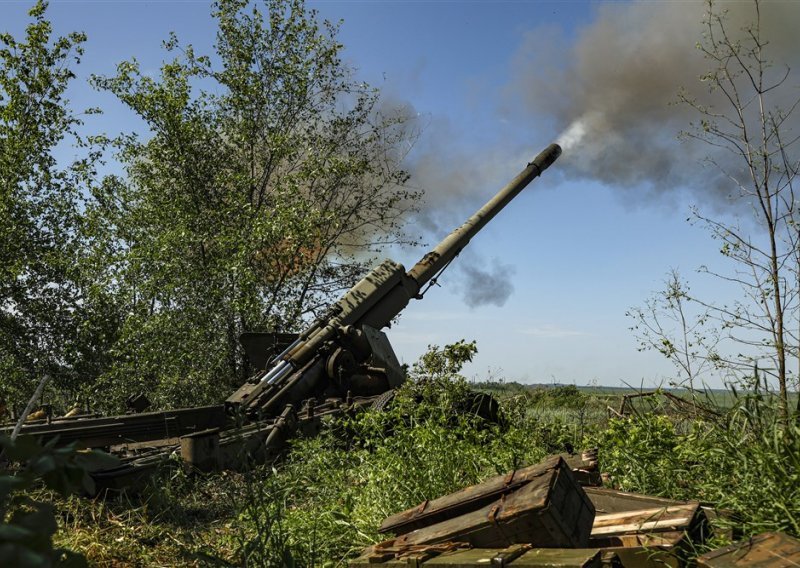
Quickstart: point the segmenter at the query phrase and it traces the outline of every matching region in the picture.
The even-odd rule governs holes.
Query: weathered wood
[[[480,548],[462,549],[454,548],[459,543],[444,543],[439,545],[416,547],[404,550],[400,548],[378,550],[370,549],[349,564],[349,568],[372,568],[377,565],[388,568],[415,566],[451,568],[480,568],[484,567],[499,568],[509,566],[549,568],[586,568],[617,567],[622,566],[616,554],[594,549],[533,548],[529,545],[520,544],[504,548]]]
[[[800,541],[783,533],[764,533],[741,542],[704,554],[698,558],[698,568],[736,568],[743,567],[776,568],[788,568],[800,566]]]
[[[597,549],[554,549],[540,548],[531,550],[526,553],[519,558],[513,561],[512,566],[546,567],[553,568],[598,568],[602,565],[601,556],[601,551]]]
[[[630,547],[608,548],[603,549],[604,563],[606,555],[614,555],[617,561],[622,566],[626,568],[684,568],[688,565],[683,556],[678,553],[678,549],[669,548],[651,547],[640,546],[638,547]]]
[[[592,538],[626,535],[632,533],[645,533],[688,530],[698,512],[699,503],[692,503],[684,505],[662,507],[596,515],[594,521],[591,533]]]
[[[660,497],[620,491],[608,488],[598,487],[584,487],[587,497],[592,501],[598,515],[603,514],[623,512],[659,507],[663,507],[683,505],[690,503],[689,501],[684,501],[668,499]]]
[[[349,568],[372,568],[375,564],[380,564],[385,567],[400,566],[418,566],[422,563],[441,554],[470,548],[467,543],[460,543],[449,542],[430,545],[409,546],[393,547],[383,543],[369,547],[362,552],[361,556],[349,562]]]
[[[448,495],[424,502],[415,507],[391,516],[384,520],[379,529],[381,533],[391,532],[401,535],[415,529],[423,528],[450,518],[459,516],[483,507],[512,492],[536,478],[546,474],[559,463],[560,456],[552,456],[541,463],[491,478],[480,484],[474,485]]]
[[[504,566],[512,563],[523,554],[530,550],[530,546],[526,545],[515,545],[502,549],[492,548],[494,549],[480,548],[448,552],[439,555],[425,562],[424,566],[440,566],[448,568],[474,568],[480,566],[490,566],[495,567]]]
[[[561,547],[566,548],[587,547],[595,510],[582,489],[577,483],[563,459],[557,457],[537,466],[536,475],[519,488],[480,508],[407,533],[386,543],[395,546],[431,544],[449,541],[466,542],[475,547],[491,548],[523,543],[541,547]],[[487,493],[495,495],[506,483],[498,484],[496,477],[484,488],[485,492],[465,490],[439,500],[439,505],[446,504],[445,509],[461,510],[461,499],[466,497],[470,503],[483,502]]]
[[[460,491],[430,501],[426,501],[415,507],[388,517],[379,528],[380,533],[392,532],[397,535],[403,534],[479,508],[492,502],[501,496],[510,493],[538,476],[560,458],[564,460],[581,486],[594,486],[600,483],[595,450],[589,450],[579,454],[561,454],[548,457],[543,462],[502,475],[496,476],[476,485],[468,487]]]

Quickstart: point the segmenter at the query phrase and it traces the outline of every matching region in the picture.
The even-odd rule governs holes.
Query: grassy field
[[[418,368],[388,411],[369,411],[328,421],[319,437],[297,439],[278,463],[241,472],[224,472],[211,475],[188,474],[177,466],[163,469],[144,490],[128,496],[93,500],[35,489],[24,496],[55,504],[54,545],[80,553],[94,566],[342,566],[365,547],[385,538],[376,532],[381,521],[390,514],[501,473],[539,461],[549,454],[597,446],[602,470],[610,475],[610,484],[619,489],[675,498],[703,500],[732,512],[734,528],[744,536],[774,529],[800,535],[800,426],[779,423],[772,398],[732,392],[722,405],[709,402],[706,414],[662,394],[649,399],[641,398],[624,417],[612,412],[631,391],[605,388],[589,390],[567,385],[540,387],[510,383],[474,384],[456,375],[457,364],[445,373]],[[470,393],[477,389],[492,393],[501,403],[502,421],[491,423],[469,411]]]

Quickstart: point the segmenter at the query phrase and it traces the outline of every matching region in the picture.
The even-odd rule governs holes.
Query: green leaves
[[[91,304],[83,294],[84,283],[81,272],[80,204],[82,191],[91,183],[97,154],[83,145],[87,153],[70,164],[58,163],[53,155],[56,147],[65,143],[84,144],[76,132],[81,123],[63,95],[74,77],[73,66],[79,61],[85,36],[77,32],[61,38],[52,38],[52,27],[45,17],[47,3],[39,2],[31,10],[32,21],[27,27],[24,39],[18,40],[9,34],[0,35],[0,304],[3,308],[0,317],[0,396],[12,403],[28,398],[42,373],[55,376],[55,384],[73,395],[75,374],[93,355],[81,344],[76,331]]]
[[[405,211],[413,205],[414,194],[401,189],[406,176],[395,157],[409,138],[399,117],[385,118],[378,114],[378,93],[356,82],[340,59],[335,26],[320,22],[299,0],[271,0],[262,7],[239,1],[223,0],[214,4],[213,13],[219,24],[214,57],[201,55],[173,35],[164,44],[175,57],[165,63],[157,77],[142,74],[135,59],[118,65],[116,76],[92,78],[96,87],[113,93],[148,125],[150,132],[146,142],[134,136],[119,137],[114,144],[127,177],[108,179],[89,211],[97,235],[94,262],[125,314],[115,344],[114,362],[101,379],[106,397],[118,402],[139,389],[146,389],[157,405],[197,404],[220,400],[253,372],[237,340],[242,331],[275,329],[294,330],[336,295],[356,281],[380,243],[403,240],[400,224]]]
[[[51,505],[28,498],[24,492],[33,488],[40,483],[64,496],[81,491],[93,494],[95,490],[93,482],[88,472],[95,468],[109,468],[119,463],[116,458],[97,451],[77,451],[71,446],[56,448],[52,442],[42,447],[34,438],[23,436],[13,441],[5,436],[0,436],[0,447],[5,458],[23,464],[14,476],[8,473],[0,475],[0,566],[87,566],[82,556],[63,550],[53,548],[52,539],[57,529],[54,509]]]

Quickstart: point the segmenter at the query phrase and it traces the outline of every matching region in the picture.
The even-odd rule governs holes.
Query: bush
[[[271,496],[262,507],[249,507],[241,513],[253,539],[258,539],[258,527],[279,527],[285,538],[271,544],[262,538],[263,545],[276,547],[266,556],[290,558],[299,565],[342,563],[369,545],[387,538],[377,533],[377,528],[388,515],[522,466],[540,461],[551,449],[545,442],[552,434],[521,413],[512,412],[503,425],[486,421],[470,410],[474,395],[465,379],[457,374],[466,356],[474,354],[474,345],[462,343],[440,349],[434,345],[414,368],[411,379],[399,389],[388,411],[369,410],[355,416],[333,419],[319,437],[297,440],[287,461],[260,489],[263,496]]]
[[[746,535],[769,531],[785,531],[796,536],[800,536],[800,426],[794,422],[787,424],[780,421],[778,405],[771,398],[736,395],[731,409],[720,409],[719,420],[692,420],[649,415],[611,421],[609,427],[593,438],[600,449],[601,468],[611,475],[614,484],[620,489],[674,498],[705,501],[732,513],[729,519],[721,521]]]
[[[23,437],[15,440],[5,436],[0,436],[3,458],[26,463],[14,476],[8,473],[0,475],[0,566],[34,567],[61,566],[68,567],[86,566],[84,556],[68,550],[54,547],[52,539],[57,529],[54,507],[49,503],[35,499],[27,492],[41,484],[63,496],[82,490],[90,494],[94,492],[94,483],[86,471],[98,467],[110,467],[117,464],[116,458],[97,452],[78,452],[71,446],[57,448],[51,443],[41,447],[35,439]]]

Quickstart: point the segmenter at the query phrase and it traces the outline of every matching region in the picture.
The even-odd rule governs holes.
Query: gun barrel
[[[527,167],[502,189],[487,203],[459,227],[451,233],[432,250],[425,255],[407,274],[416,281],[420,288],[432,278],[454,258],[458,255],[476,233],[480,231],[484,226],[535,178],[539,176],[546,169],[560,156],[562,151],[560,146],[556,144],[551,144],[534,159]]]

